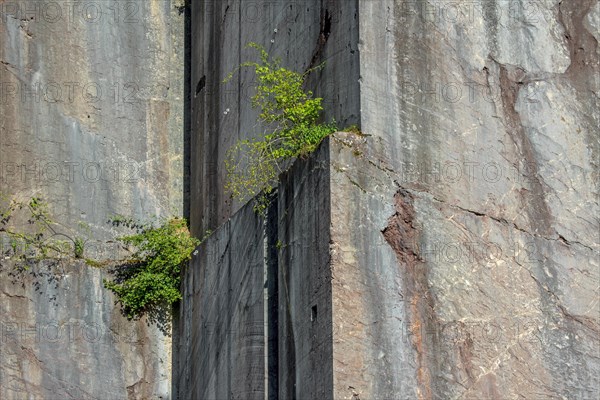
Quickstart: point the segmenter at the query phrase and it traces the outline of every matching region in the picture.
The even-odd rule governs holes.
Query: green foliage
[[[182,298],[179,288],[181,271],[186,262],[191,259],[191,254],[200,241],[190,235],[185,219],[173,218],[166,221],[158,227],[139,224],[131,220],[116,218],[110,221],[115,226],[122,225],[133,229],[136,233],[118,238],[121,243],[128,247],[133,247],[131,255],[113,270],[114,281],[104,280],[104,285],[116,295],[125,316],[130,319],[137,319],[147,313],[152,320],[164,319],[166,310],[175,302]]]
[[[135,233],[116,238],[130,254],[127,258],[117,261],[99,261],[85,257],[86,240],[80,236],[70,235],[59,232],[59,225],[50,218],[47,205],[42,199],[34,197],[26,201],[19,201],[0,194],[0,246],[8,239],[8,248],[1,247],[0,268],[6,259],[15,262],[15,271],[10,276],[16,277],[27,271],[33,276],[42,276],[38,270],[28,270],[32,265],[43,262],[44,267],[58,265],[63,261],[82,260],[91,267],[102,268],[111,266],[112,280],[103,280],[104,286],[115,294],[125,316],[130,319],[137,319],[144,315],[148,316],[148,322],[154,322],[167,334],[170,321],[172,304],[181,298],[180,288],[180,274],[183,267],[191,258],[192,253],[199,244],[199,240],[191,236],[185,220],[180,218],[172,218],[157,224],[141,224],[131,219],[116,217],[109,221],[114,227],[127,227]],[[91,228],[81,221],[78,225],[79,230],[91,234]],[[49,274],[49,282],[57,283],[57,279]],[[41,285],[37,282],[36,291]],[[203,240],[211,233],[207,232]],[[21,230],[14,227],[21,226]]]
[[[102,268],[104,265],[104,263],[98,261],[93,259],[87,258],[84,260],[87,265],[88,265],[95,268]]]
[[[365,136],[360,129],[356,124],[352,124],[343,129],[344,132],[350,132],[361,136]]]
[[[31,285],[37,293],[42,294],[44,289],[54,292],[53,296],[49,293],[48,301],[54,305],[58,305],[56,293],[60,281],[59,277],[65,274],[64,266],[75,258],[83,258],[86,240],[63,232],[70,231],[51,219],[47,203],[39,197],[33,197],[23,201],[0,193],[0,269],[7,267],[7,275],[12,284],[20,283],[23,288],[26,282]]]
[[[239,69],[246,67],[253,68],[258,80],[256,93],[252,98],[252,107],[260,109],[258,120],[268,131],[260,137],[249,140],[240,140],[227,153],[225,164],[228,176],[226,188],[234,198],[243,201],[262,193],[256,200],[254,210],[263,214],[268,204],[268,195],[272,191],[278,175],[288,165],[289,161],[297,157],[303,157],[313,152],[324,138],[337,130],[335,123],[316,124],[322,110],[322,98],[313,98],[312,91],[304,91],[302,86],[308,74],[323,67],[323,64],[302,74],[281,67],[279,59],[271,59],[265,49],[256,43],[249,43],[248,47],[258,50],[260,54],[260,62],[244,62],[223,81],[228,82]]]
[[[82,259],[84,254],[84,250],[85,244],[84,240],[80,238],[75,238],[74,243],[74,254],[75,258],[80,259]]]
[[[59,225],[50,218],[47,203],[40,198],[33,197],[26,201],[19,201],[0,194],[0,233],[9,239],[10,249],[3,250],[3,258],[16,262],[20,267],[26,269],[34,263],[42,260],[67,258],[73,255],[77,258],[82,258],[84,249],[85,241],[79,238],[74,239],[70,236],[59,231]],[[21,225],[21,229],[16,229],[17,225]]]

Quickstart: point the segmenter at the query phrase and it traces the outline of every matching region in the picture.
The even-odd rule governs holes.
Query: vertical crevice
[[[191,65],[191,15],[190,0],[186,0],[183,10],[184,16],[184,109],[184,115],[183,140],[184,144],[183,151],[183,175],[184,179],[183,186],[183,216],[190,222],[190,188],[191,168],[190,164],[191,156]]]
[[[190,0],[186,0],[184,5],[178,11],[184,15],[184,82],[183,87],[184,91],[183,118],[183,216],[190,224],[190,210],[191,150],[191,90],[192,86],[191,81],[191,31],[192,21]],[[171,399],[176,400],[180,398],[179,391],[180,368],[181,334],[182,329],[180,317],[180,313],[184,310],[183,300],[174,304],[172,308],[172,333],[171,356]],[[184,275],[182,270],[181,275],[181,284],[184,285]]]
[[[220,205],[221,191],[219,185],[219,176],[218,171],[220,148],[219,134],[221,130],[222,119],[221,114],[221,80],[224,33],[224,28],[220,23],[222,13],[213,12],[211,25],[215,28],[208,30],[208,56],[203,66],[207,76],[207,90],[210,94],[210,98],[205,93],[200,99],[201,106],[196,118],[206,120],[201,132],[202,148],[202,165],[203,171],[200,176],[203,189],[202,197],[204,200],[200,206],[202,230],[214,229],[219,226],[220,222]],[[224,10],[222,2],[212,1],[213,10]]]
[[[174,303],[172,309],[172,333],[171,356],[171,399],[175,400],[179,399],[179,364],[180,358],[179,354],[180,348],[180,334],[181,330],[180,321],[180,313],[182,309],[181,301]],[[182,285],[183,283],[183,275],[182,277]]]
[[[278,196],[279,210],[278,214],[285,218],[280,227],[278,222],[278,236],[284,241],[278,268],[279,278],[278,277],[279,289],[279,301],[281,305],[279,315],[281,326],[279,369],[281,385],[280,386],[280,397],[285,399],[296,400],[296,348],[294,326],[295,320],[292,314],[292,309],[293,305],[290,298],[290,289],[292,284],[292,280],[290,276],[290,267],[292,264],[290,250],[285,247],[289,244],[285,243],[291,236],[288,210],[291,210],[294,205],[294,197],[285,190],[294,187],[293,176],[289,171],[287,177],[279,187],[284,187],[284,191],[279,191]]]
[[[306,70],[307,71],[317,66],[319,61],[322,59],[324,50],[328,40],[331,33],[332,25],[332,16],[328,10],[321,5],[320,26],[320,30],[316,45],[310,62]]]
[[[279,362],[278,311],[279,307],[278,296],[278,247],[278,213],[277,194],[272,199],[267,214],[266,227],[267,253],[265,255],[267,266],[266,288],[267,292],[267,302],[266,306],[267,310],[267,364],[265,367],[267,371],[267,382],[266,387],[268,400],[277,400],[279,389]]]

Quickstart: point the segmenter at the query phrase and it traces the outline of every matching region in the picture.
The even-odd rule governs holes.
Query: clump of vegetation
[[[114,277],[112,281],[104,280],[105,287],[113,292],[117,297],[117,302],[121,304],[123,314],[129,319],[137,319],[146,314],[151,322],[155,322],[164,327],[168,324],[172,304],[181,299],[180,284],[181,271],[185,264],[191,259],[192,253],[200,241],[190,235],[186,220],[181,218],[173,218],[165,221],[157,227],[151,224],[140,224],[130,219],[115,218],[108,222],[116,226],[125,226],[135,231],[133,235],[122,236],[117,239],[128,248],[132,248],[131,255],[121,262],[112,272]]]
[[[227,175],[226,188],[236,200],[245,201],[261,193],[255,200],[255,212],[264,213],[268,203],[268,197],[272,190],[278,176],[292,159],[305,156],[314,151],[324,138],[337,130],[335,122],[324,124],[317,123],[323,109],[322,98],[314,98],[312,92],[303,90],[303,85],[308,74],[323,67],[323,64],[307,71],[303,74],[281,67],[279,59],[271,59],[263,47],[255,43],[250,43],[246,46],[259,50],[260,62],[245,62],[225,78],[224,82],[228,82],[239,69],[246,67],[253,68],[258,80],[255,94],[252,98],[252,107],[260,109],[258,121],[266,128],[264,134],[256,138],[238,141],[227,153],[225,164]]]
[[[99,261],[85,257],[86,240],[81,237],[62,233],[59,225],[50,218],[47,205],[42,199],[34,197],[26,201],[19,201],[0,194],[0,267],[4,261],[11,261],[16,271],[9,273],[15,280],[27,270],[34,278],[42,275],[38,268],[30,270],[31,266],[42,263],[45,268],[59,265],[63,261],[83,260],[87,265],[98,268],[111,267],[112,279],[103,281],[104,286],[115,294],[125,316],[131,320],[147,315],[149,323],[156,323],[167,335],[170,322],[172,304],[181,299],[180,284],[180,274],[182,269],[190,259],[195,248],[200,244],[200,240],[192,237],[188,229],[186,220],[181,218],[172,218],[156,224],[145,224],[137,223],[132,219],[114,218],[108,222],[117,227],[122,226],[131,229],[134,233],[116,238],[130,254],[120,261]],[[58,289],[58,282],[51,272],[43,272]],[[91,232],[90,227],[80,221],[79,228]],[[37,291],[41,286],[39,282],[34,281]],[[4,248],[7,238],[9,246]],[[18,229],[14,226],[24,225]]]
[[[53,221],[48,210],[48,205],[43,199],[36,197],[22,200],[0,193],[0,269],[9,268],[6,272],[12,284],[20,283],[23,288],[27,281],[34,289],[39,294],[43,293],[44,287],[58,289],[60,276],[64,275],[65,262],[74,259],[83,257],[87,241],[75,235],[72,231],[70,235],[65,233],[65,227]],[[53,294],[46,299],[57,306],[57,294]],[[45,279],[47,284],[42,284]]]
[[[49,215],[47,203],[40,198],[33,197],[25,201],[11,199],[4,195],[0,195],[0,233],[5,237],[0,240],[8,239],[10,247],[2,251],[3,259],[12,261],[20,268],[27,269],[34,263],[43,260],[68,258],[69,257],[82,258],[86,241],[77,237],[72,237],[60,231],[60,227]],[[16,229],[14,225],[25,225],[20,229]]]

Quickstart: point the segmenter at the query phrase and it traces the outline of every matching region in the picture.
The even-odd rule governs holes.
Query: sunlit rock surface
[[[236,139],[251,135],[256,115],[244,95],[252,79],[243,73],[230,96],[217,82],[253,53],[242,48],[247,41],[257,41],[298,71],[325,60],[326,67],[306,84],[325,100],[326,118],[336,118],[341,127],[358,122],[364,137],[340,132],[328,141],[312,161],[300,161],[280,184],[277,205],[277,314],[270,314],[269,295],[264,302],[265,362],[257,360],[250,371],[208,369],[205,363],[181,370],[181,396],[192,399],[189,382],[235,382],[233,388],[248,387],[248,382],[262,382],[253,371],[262,368],[268,384],[257,384],[255,396],[310,398],[368,399],[373,398],[431,399],[596,398],[600,389],[599,318],[599,225],[598,188],[599,126],[598,3],[591,1],[408,2],[385,0],[341,2],[273,2],[271,13],[252,20],[240,1],[192,5],[192,14],[202,40],[192,50],[192,84],[198,86],[192,103],[194,119],[192,147],[192,194],[200,200],[192,211],[192,228],[197,232],[218,227],[231,216],[230,226],[246,226],[239,204],[229,203],[224,188],[223,154]],[[219,342],[236,343],[245,326],[237,314],[221,313],[219,319],[196,308],[211,310],[228,298],[227,310],[247,309],[226,291],[213,295],[186,288],[187,297],[205,299],[180,321],[186,339],[175,352],[184,357],[203,337],[195,325],[220,329]],[[248,273],[264,266],[243,262],[245,248],[221,230],[205,244],[207,253],[220,252],[226,242],[236,270]],[[200,279],[216,264],[198,259],[186,279]],[[208,350],[213,364],[223,362],[225,355]],[[254,246],[263,247],[267,233],[257,236]],[[329,258],[315,250],[327,243]],[[320,160],[319,168],[301,167],[316,160]],[[275,279],[267,273],[264,280],[269,288]],[[326,208],[317,207],[324,195]],[[219,398],[214,392],[205,392],[209,398]],[[278,323],[276,334],[268,327]]]
[[[181,215],[183,206],[184,15],[181,1],[139,1],[49,2],[28,1],[0,1],[0,193],[24,201],[36,195],[44,200],[61,233],[86,240],[85,257],[103,259],[115,257],[117,245],[105,242],[117,233],[106,221],[115,214],[145,219],[155,216]],[[66,266],[67,272],[58,274],[56,284],[47,287],[46,277],[28,277],[13,284],[8,274],[10,266],[4,264],[0,276],[0,399],[133,399],[170,398],[170,343],[155,327],[147,327],[144,322],[128,322],[121,317],[112,297],[102,286],[104,273],[81,262]],[[5,237],[0,237],[3,255],[9,244]]]

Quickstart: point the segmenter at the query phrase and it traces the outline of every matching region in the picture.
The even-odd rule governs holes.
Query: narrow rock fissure
[[[265,389],[267,393],[266,399],[271,400],[277,400],[279,397],[279,337],[278,333],[279,329],[279,319],[278,315],[279,311],[278,269],[279,265],[278,254],[278,223],[277,194],[272,199],[267,214],[267,218],[265,224],[265,231],[267,244],[266,248],[265,261],[267,264],[267,273],[265,285],[267,290],[268,297],[266,307],[266,330],[265,334],[267,338],[266,361],[267,380]]]
[[[312,58],[306,70],[307,71],[313,68],[318,65],[319,60],[322,58],[322,54],[324,50],[328,40],[331,33],[332,23],[332,17],[329,12],[329,10],[321,6],[320,31]]]

